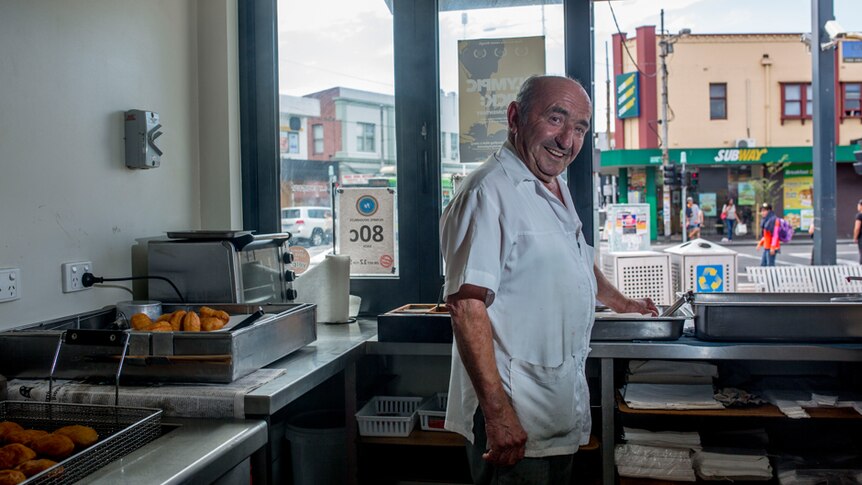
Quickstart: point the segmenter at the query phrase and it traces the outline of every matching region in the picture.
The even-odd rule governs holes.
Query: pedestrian
[[[857,245],[858,253],[859,251],[859,261],[862,265],[862,244],[860,244],[860,231],[862,231],[862,199],[860,199],[857,204],[857,213],[855,217],[855,221],[854,225],[853,236],[854,241]]]
[[[589,130],[592,105],[583,85],[566,77],[541,76],[529,78],[507,110],[508,138],[501,148],[466,178],[441,217],[441,247],[446,269],[444,290],[452,322],[454,340],[445,428],[465,436],[471,473],[475,483],[569,484],[574,452],[589,440],[591,425],[589,395],[584,370],[596,300],[616,311],[657,315],[657,309],[650,299],[629,299],[614,288],[593,263],[593,249],[585,241],[582,224],[565,181],[560,176],[580,150]]]
[[[694,202],[692,197],[688,197],[686,201],[686,210],[685,212],[686,228],[689,240],[700,237],[703,220],[703,214],[699,206]]]
[[[736,206],[735,206],[733,198],[729,198],[722,208],[721,219],[724,221],[727,241],[733,241],[733,232],[734,226],[737,220]]]
[[[761,261],[761,266],[775,266],[776,255],[780,252],[780,245],[779,234],[780,220],[773,211],[771,204],[767,203],[763,203],[760,208],[762,236],[757,245],[757,249],[763,247],[763,251]]]

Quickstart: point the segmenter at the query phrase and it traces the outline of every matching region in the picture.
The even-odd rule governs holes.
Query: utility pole
[[[611,135],[611,84],[609,68],[609,60],[608,43],[605,41],[606,73],[606,123],[606,130],[608,146],[610,147],[612,138]]]
[[[668,54],[668,42],[665,35],[664,18],[664,11],[662,8],[660,18],[660,31],[661,35],[660,46],[661,72],[661,103],[662,147],[661,158],[663,167],[668,167],[671,163],[669,159],[669,132],[667,115],[668,105],[668,91],[666,58]],[[664,224],[664,235],[668,238],[671,234],[671,199],[672,185],[666,184],[663,187],[663,207],[662,211]],[[685,240],[685,230],[683,230],[683,240]],[[666,169],[663,173],[667,173]]]

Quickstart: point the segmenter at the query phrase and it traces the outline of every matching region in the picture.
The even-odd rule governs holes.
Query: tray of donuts
[[[160,436],[162,411],[157,409],[114,406],[22,401],[1,401],[0,406],[0,485],[24,483],[29,484],[51,484],[72,483],[82,479],[99,468],[130,453]]]

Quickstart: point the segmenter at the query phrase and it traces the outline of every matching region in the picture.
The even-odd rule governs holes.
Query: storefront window
[[[277,1],[278,35],[279,112],[281,120],[292,120],[293,125],[281,127],[287,134],[280,151],[282,228],[294,234],[294,243],[307,247],[313,264],[323,260],[325,254],[332,252],[335,237],[333,219],[338,220],[338,209],[333,207],[334,187],[369,187],[371,182],[396,185],[393,44],[393,16],[383,0],[322,0],[315,2]]]
[[[451,180],[461,178],[475,169],[499,148],[507,135],[506,108],[516,94],[524,78],[538,74],[564,74],[564,48],[563,5],[544,5],[537,1],[537,5],[518,7],[441,11],[439,15],[439,42],[441,105],[440,113],[441,135],[441,190],[448,192],[453,185]],[[515,84],[504,82],[511,79],[517,80]],[[477,6],[487,6],[482,2],[474,2]],[[444,202],[449,200],[448,193],[443,196]],[[542,65],[543,69],[533,67]]]

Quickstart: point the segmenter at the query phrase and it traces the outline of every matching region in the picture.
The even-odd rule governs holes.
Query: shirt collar
[[[504,172],[512,182],[513,184],[517,185],[521,182],[526,181],[538,181],[538,178],[529,170],[524,162],[520,159],[514,146],[507,140],[498,151],[495,156],[500,163]]]

